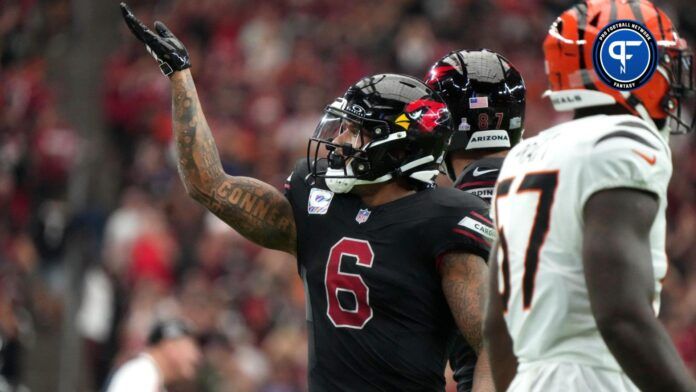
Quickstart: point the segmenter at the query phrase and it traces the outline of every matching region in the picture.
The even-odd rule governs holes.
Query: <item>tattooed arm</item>
[[[476,255],[459,252],[450,252],[444,255],[440,269],[443,291],[458,327],[469,344],[475,351],[478,357],[474,374],[474,380],[473,391],[494,391],[489,360],[486,352],[482,348],[482,328],[483,300],[485,295],[487,283],[487,267],[484,260]]]
[[[136,38],[144,44],[148,52],[155,58],[163,74],[169,77],[172,83],[173,128],[178,156],[178,171],[189,195],[207,208],[248,239],[262,246],[296,254],[296,229],[291,206],[285,197],[274,187],[252,178],[228,176],[224,173],[213,137],[202,110],[190,70],[190,57],[185,47],[162,22],[156,21],[154,33],[137,18],[124,2],[120,6],[125,23]]]
[[[224,173],[213,137],[202,110],[190,70],[186,69],[172,74],[172,103],[173,129],[178,157],[178,170],[188,194],[249,240],[265,247],[296,254],[296,229],[291,206],[282,193],[275,188],[261,181],[246,177],[233,177]]]

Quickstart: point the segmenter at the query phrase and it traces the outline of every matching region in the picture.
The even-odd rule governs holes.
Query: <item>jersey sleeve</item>
[[[579,177],[580,197],[578,207],[583,208],[588,199],[594,194],[603,190],[618,188],[631,188],[649,192],[654,194],[659,198],[665,197],[667,188],[672,171],[671,158],[666,146],[656,139],[658,135],[653,135],[650,143],[644,143],[623,137],[617,137],[613,139],[601,138],[594,145],[591,151],[584,157]]]
[[[461,194],[469,197],[468,207],[452,209],[444,216],[437,217],[427,228],[423,235],[432,245],[430,249],[430,256],[439,263],[442,256],[449,252],[456,251],[475,254],[487,260],[491,244],[495,237],[495,232],[489,216],[488,206],[480,199],[472,195]]]
[[[475,161],[468,166],[459,176],[453,185],[456,188],[484,199],[487,203],[491,202],[493,196],[495,184],[497,179],[503,162],[503,158],[488,158]]]
[[[284,185],[284,192],[285,196],[288,200],[293,208],[293,212],[296,218],[305,214],[306,214],[308,191],[309,187],[307,183],[308,169],[306,159],[301,159],[294,166],[293,170],[287,178]]]

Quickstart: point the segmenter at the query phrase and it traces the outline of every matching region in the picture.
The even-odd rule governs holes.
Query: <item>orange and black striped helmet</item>
[[[545,66],[550,88],[545,95],[550,97],[556,110],[561,111],[616,104],[623,106],[631,113],[653,123],[670,125],[673,134],[693,131],[696,121],[683,119],[689,110],[693,118],[694,108],[684,109],[687,99],[694,96],[693,57],[684,39],[680,38],[669,17],[659,8],[647,0],[589,0],[577,4],[561,14],[551,26],[544,43]],[[645,26],[656,39],[658,50],[657,70],[645,84],[631,91],[620,91],[604,83],[598,76],[593,63],[593,45],[600,31],[610,23],[617,20],[633,20]]]

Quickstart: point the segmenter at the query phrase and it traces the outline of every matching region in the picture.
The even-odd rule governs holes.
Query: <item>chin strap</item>
[[[392,179],[393,175],[389,173],[375,179],[373,180],[366,180],[356,179],[354,184],[357,185],[364,185],[381,183],[386,182]]]
[[[402,173],[425,164],[436,161],[433,156],[425,156],[405,164],[394,171],[383,175],[373,180],[367,180],[355,178],[351,166],[348,166],[346,171],[334,169],[327,169],[327,177],[325,180],[330,189],[334,192],[339,193],[347,193],[355,186],[383,183],[393,179]],[[432,184],[440,172],[436,169],[415,171],[409,174],[408,177],[426,184]],[[347,176],[341,179],[341,174]]]

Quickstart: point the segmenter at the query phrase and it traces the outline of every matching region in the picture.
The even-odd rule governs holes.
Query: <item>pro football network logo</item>
[[[593,61],[596,72],[602,81],[616,90],[627,91],[638,88],[650,80],[656,69],[658,53],[656,41],[648,29],[638,22],[629,20],[619,20],[604,27],[597,36],[593,48]]]

